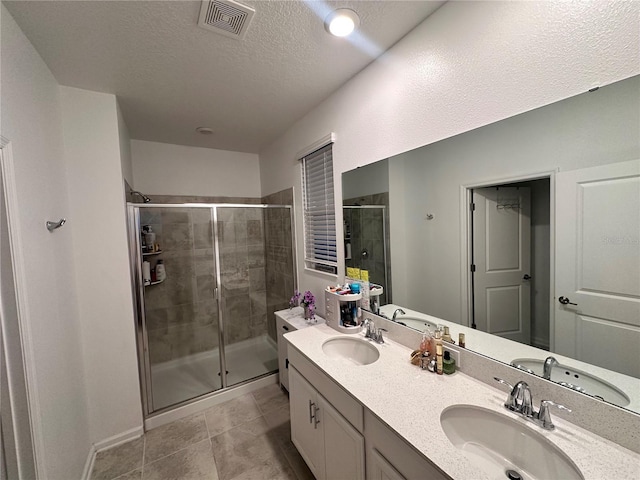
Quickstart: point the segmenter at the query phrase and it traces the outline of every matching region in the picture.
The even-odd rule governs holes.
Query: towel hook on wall
[[[48,232],[52,232],[57,229],[64,225],[66,223],[66,219],[62,218],[57,222],[47,221],[46,224],[46,228],[50,231]]]

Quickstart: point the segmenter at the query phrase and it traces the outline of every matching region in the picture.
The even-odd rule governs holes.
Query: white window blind
[[[307,155],[302,158],[304,208],[305,252],[305,263],[308,268],[333,274],[337,274],[337,256],[333,173],[332,152],[332,145],[329,144]]]

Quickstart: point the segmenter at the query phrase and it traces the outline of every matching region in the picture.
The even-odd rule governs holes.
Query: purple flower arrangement
[[[312,321],[315,317],[315,297],[311,292],[307,290],[304,294],[301,301],[302,306],[305,308],[305,318]]]
[[[294,292],[294,294],[291,298],[289,302],[289,307],[290,309],[298,306],[299,304],[301,295],[297,288]]]

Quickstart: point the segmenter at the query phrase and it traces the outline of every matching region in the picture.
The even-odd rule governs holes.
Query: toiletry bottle
[[[436,365],[437,371],[436,369],[437,374],[442,375],[443,373],[443,348],[441,336],[440,331],[436,331],[436,340],[435,338],[436,346]]]
[[[163,262],[164,261],[160,259],[157,263],[156,268],[156,273],[157,281],[164,281],[166,278],[166,274],[165,267]]]
[[[422,339],[419,348],[421,354],[424,354],[429,351],[429,346],[426,332],[424,332],[422,336]]]
[[[449,350],[444,352],[443,361],[443,372],[448,375],[452,374],[455,372],[456,368],[455,359],[451,358]]]
[[[146,261],[144,261],[142,270],[143,280],[144,285],[149,285],[151,281],[151,275],[150,262]]]
[[[427,331],[430,340],[429,341],[429,352],[432,359],[435,359],[436,352],[436,348],[435,333],[432,334],[431,331]]]
[[[149,252],[153,252],[154,251],[154,247],[156,236],[156,235],[153,231],[151,226],[148,225],[148,226],[143,227],[146,228],[145,233],[145,243]]]
[[[465,335],[464,333],[460,333],[459,336],[459,341],[458,343],[460,347],[465,348],[466,343],[465,339]]]
[[[444,341],[445,341],[449,343],[453,343],[453,341],[450,334],[448,326],[444,326],[444,331],[442,335],[443,342]]]

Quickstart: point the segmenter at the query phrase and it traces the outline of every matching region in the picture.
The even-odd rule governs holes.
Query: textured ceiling
[[[394,44],[440,6],[443,2],[413,1],[242,1],[257,10],[244,41],[228,38],[197,27],[201,1],[13,1],[4,3],[48,65],[60,84],[116,94],[132,137],[137,139],[256,153],[366,66],[380,53]],[[314,12],[329,8],[349,7],[358,12],[362,23],[358,36],[352,41],[331,36],[325,32],[322,19]],[[197,126],[210,126],[216,134],[207,137],[194,132]]]

